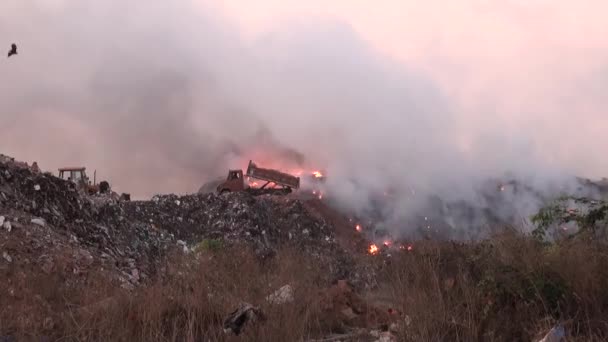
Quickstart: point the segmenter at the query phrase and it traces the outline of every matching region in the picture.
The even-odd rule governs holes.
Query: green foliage
[[[543,208],[531,218],[532,222],[536,227],[533,232],[533,236],[541,241],[552,226],[574,222],[577,226],[579,230],[578,234],[586,232],[595,232],[599,229],[605,228],[605,220],[608,214],[608,203],[603,200],[597,200],[581,197],[564,196],[559,198],[552,203]],[[568,204],[573,204],[583,209],[570,208]]]
[[[492,298],[496,310],[515,303],[518,303],[524,306],[530,304],[536,303],[540,300],[548,311],[556,316],[569,291],[567,284],[559,275],[540,270],[526,271],[513,265],[499,264],[492,268],[485,269],[477,287],[490,298]],[[491,313],[492,305],[484,308],[484,312]]]
[[[194,250],[197,252],[206,251],[216,252],[220,250],[224,247],[223,245],[223,241],[218,239],[204,239],[199,243],[195,246]]]
[[[526,297],[531,300],[535,296],[540,296],[548,310],[553,314],[559,313],[560,304],[569,292],[565,281],[560,277],[555,274],[548,274],[536,272],[528,278],[528,285],[526,293]]]

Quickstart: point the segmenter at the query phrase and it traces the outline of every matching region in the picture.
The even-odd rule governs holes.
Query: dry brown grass
[[[4,304],[12,301],[11,312],[4,310],[0,316],[0,335],[9,334],[25,339],[44,336],[65,341],[230,341],[293,341],[309,335],[321,335],[332,328],[324,326],[318,319],[320,315],[319,306],[320,290],[328,286],[324,267],[293,251],[288,250],[282,251],[272,260],[262,262],[254,256],[253,252],[243,247],[236,247],[216,252],[202,252],[196,261],[190,256],[174,255],[167,264],[166,275],[151,284],[131,292],[121,290],[102,276],[92,278],[79,289],[68,288],[62,279],[51,280],[62,275],[47,275],[43,281],[29,276],[27,296],[2,300]],[[249,326],[240,337],[227,337],[222,330],[224,316],[237,307],[240,302],[247,302],[261,307],[267,318],[265,322]],[[278,305],[270,305],[265,298],[286,283],[293,287],[296,302]],[[53,327],[48,325],[49,320],[53,321]]]
[[[602,341],[608,339],[608,294],[605,290],[608,285],[608,247],[599,243],[588,241],[571,241],[552,246],[544,246],[531,239],[508,233],[479,244],[458,245],[450,243],[428,242],[417,244],[413,252],[400,254],[384,271],[384,280],[389,286],[390,296],[411,321],[408,327],[405,323],[401,332],[404,341],[528,341],[541,337],[539,333],[546,332],[557,322],[563,322],[570,341]]]
[[[203,252],[195,263],[190,255],[174,255],[166,265],[164,276],[132,292],[121,290],[102,273],[90,274],[80,286],[70,285],[68,269],[50,275],[14,270],[8,275],[12,283],[1,285],[0,336],[10,334],[27,341],[42,336],[61,341],[300,341],[344,330],[343,322],[326,308],[323,294],[329,286],[326,267],[292,250],[281,250],[274,259],[261,262],[245,247],[235,247],[213,252]],[[608,248],[600,243],[578,240],[545,247],[531,239],[508,233],[486,242],[470,244],[422,242],[416,244],[413,251],[394,255],[378,277],[388,304],[401,312],[402,321],[400,339],[406,341],[531,341],[559,321],[564,322],[570,341],[606,341],[608,334]],[[226,336],[222,330],[223,318],[242,301],[261,306],[267,317],[265,322],[249,325],[242,336]],[[285,284],[294,286],[296,301],[278,306],[267,303],[265,297]],[[19,296],[5,296],[7,288],[19,286]]]

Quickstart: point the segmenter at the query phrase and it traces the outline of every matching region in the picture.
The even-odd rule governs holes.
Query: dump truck
[[[266,194],[288,194],[292,192],[292,189],[298,189],[300,186],[300,178],[277,170],[262,168],[258,167],[254,162],[250,160],[245,174],[240,170],[229,170],[226,180],[217,186],[216,190],[220,193],[243,191],[251,192],[255,195]],[[259,188],[249,187],[244,178],[246,177],[267,182]]]

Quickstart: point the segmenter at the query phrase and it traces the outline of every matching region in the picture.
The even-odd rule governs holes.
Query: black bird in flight
[[[17,48],[16,44],[13,43],[11,46],[11,50],[8,53],[8,57],[12,57],[10,56],[15,55],[17,54]]]

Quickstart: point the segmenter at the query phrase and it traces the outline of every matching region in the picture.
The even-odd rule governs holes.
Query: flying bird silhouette
[[[12,57],[10,56],[15,55],[17,54],[17,48],[16,44],[13,43],[11,46],[11,50],[8,53],[8,57]]]

